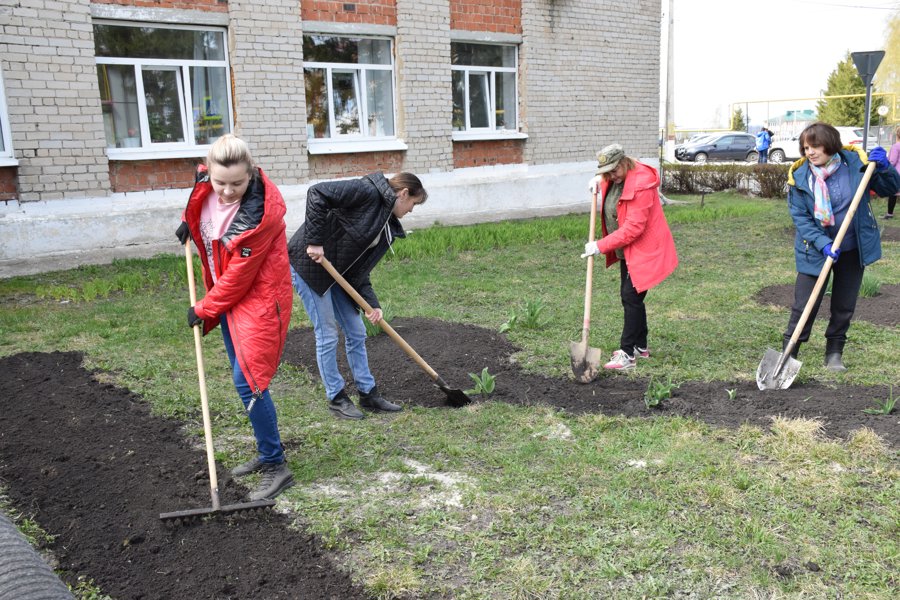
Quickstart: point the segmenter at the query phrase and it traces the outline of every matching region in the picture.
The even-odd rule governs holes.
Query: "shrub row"
[[[675,194],[696,194],[732,190],[767,198],[780,198],[786,196],[787,176],[790,165],[786,164],[745,165],[739,164],[690,164],[665,162],[663,166],[664,179],[662,185],[663,192]]]

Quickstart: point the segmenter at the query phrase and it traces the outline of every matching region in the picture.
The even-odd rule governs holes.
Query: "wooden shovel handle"
[[[591,313],[592,281],[592,277],[594,269],[594,255],[587,256],[587,266],[585,290],[584,311],[582,337],[582,344],[587,344],[589,333]],[[595,234],[598,197],[596,189],[592,196],[592,200],[589,229],[589,242],[595,242]]]
[[[437,373],[428,364],[388,323],[384,318],[378,325],[379,325],[407,355],[415,361],[433,380],[446,387],[446,385]],[[365,300],[333,266],[328,259],[323,256],[320,263],[334,279],[354,301],[368,313],[372,312],[373,308]]]
[[[796,344],[801,332],[807,321],[817,298],[826,281],[834,260],[827,256],[825,262],[812,292],[788,344],[785,348],[778,366],[779,368]],[[857,189],[847,213],[832,244],[832,250],[838,250],[846,232],[849,227],[875,169],[875,162],[869,162],[864,175]]]
[[[202,334],[201,330],[202,324],[192,326],[194,337],[197,366],[206,450],[210,481],[212,509],[217,511],[220,507],[211,425],[210,415],[201,340]],[[184,246],[185,250],[186,268],[191,305],[196,305],[197,298],[190,239]]]

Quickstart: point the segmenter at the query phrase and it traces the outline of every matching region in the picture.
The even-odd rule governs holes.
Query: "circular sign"
[[[888,114],[889,110],[888,106],[884,105],[880,105],[877,109],[877,114],[881,116],[885,116]]]

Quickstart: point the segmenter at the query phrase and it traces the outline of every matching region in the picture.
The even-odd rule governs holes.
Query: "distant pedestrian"
[[[758,164],[768,164],[768,154],[771,144],[773,136],[773,133],[765,127],[763,127],[756,137],[756,149],[758,153]]]
[[[661,282],[673,272],[678,263],[674,242],[661,206],[659,191],[660,180],[656,169],[625,155],[623,147],[619,144],[611,144],[598,152],[598,174],[590,183],[590,189],[602,198],[602,206],[600,211],[602,239],[585,244],[583,258],[597,254],[605,254],[607,267],[620,262],[620,296],[624,311],[624,321],[620,345],[604,368],[614,370],[627,370],[635,367],[636,357],[649,358],[647,315],[644,300],[648,290]]]
[[[895,130],[895,143],[891,146],[888,160],[893,167],[900,173],[900,125]],[[888,198],[888,205],[887,212],[884,216],[885,219],[892,219],[894,216],[894,211],[897,201],[898,196],[900,196],[900,191],[897,195],[893,195]]]

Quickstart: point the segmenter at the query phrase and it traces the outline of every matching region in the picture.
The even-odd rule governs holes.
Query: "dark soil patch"
[[[877,296],[869,298],[859,297],[853,319],[890,327],[896,327],[900,322],[900,285],[882,285]],[[785,308],[789,311],[794,299],[794,285],[784,285],[770,286],[762,289],[755,296],[756,301],[761,304],[768,304]],[[817,318],[826,318],[830,313],[830,296],[826,295],[823,299]],[[788,311],[785,315],[785,327],[787,323]]]
[[[150,415],[146,404],[126,390],[98,382],[82,366],[80,353],[33,354],[0,358],[0,378],[4,392],[0,412],[0,477],[15,508],[35,519],[56,540],[48,547],[58,559],[62,579],[74,587],[79,576],[91,577],[104,593],[116,599],[210,599],[291,598],[343,600],[368,597],[329,559],[316,537],[290,529],[288,516],[270,511],[255,516],[219,517],[188,527],[170,527],[159,521],[159,513],[211,506],[205,451],[188,444],[177,422]],[[223,468],[218,469],[221,504],[239,503],[247,490],[231,480]]]
[[[496,378],[496,388],[491,400],[523,405],[549,405],[573,414],[594,413],[632,417],[651,417],[657,415],[679,415],[695,418],[715,426],[736,427],[746,423],[768,428],[772,416],[820,418],[828,436],[843,438],[863,426],[871,428],[892,445],[900,445],[900,415],[874,416],[861,411],[874,405],[873,399],[885,399],[889,393],[888,387],[837,386],[831,387],[816,383],[794,384],[789,390],[759,391],[755,382],[684,382],[674,393],[672,398],[650,412],[642,399],[648,380],[620,375],[602,376],[586,386],[571,379],[556,379],[524,373],[510,358],[517,350],[504,336],[480,327],[420,318],[396,318],[391,324],[451,387],[469,388],[472,382],[467,373],[480,373],[485,366]],[[431,384],[428,376],[384,334],[367,341],[370,365],[381,392],[391,400],[407,405],[434,407],[445,406],[446,395]],[[307,368],[310,373],[317,374],[313,331],[307,327],[290,331],[283,361]],[[730,400],[725,389],[736,389],[736,399]],[[340,365],[348,381],[352,381],[345,362]]]
[[[183,435],[180,423],[150,415],[146,404],[127,390],[99,382],[82,367],[80,353],[27,354],[0,358],[5,405],[0,406],[0,476],[14,507],[35,519],[55,540],[49,545],[64,580],[74,586],[79,576],[90,578],[109,596],[120,599],[214,598],[218,599],[295,598],[352,600],[366,595],[329,559],[316,537],[291,529],[289,516],[273,512],[247,517],[216,518],[190,527],[170,527],[158,520],[158,513],[210,505],[204,450]],[[789,391],[759,392],[753,382],[684,382],[660,408],[649,411],[641,398],[648,382],[638,377],[604,376],[584,386],[568,378],[555,379],[523,373],[510,357],[517,349],[498,333],[478,327],[419,318],[395,319],[393,325],[451,386],[469,387],[468,373],[486,368],[498,378],[492,400],[522,405],[548,405],[572,414],[597,413],[645,418],[660,415],[684,415],[718,426],[737,427],[745,422],[767,428],[773,416],[822,418],[827,436],[844,437],[864,425],[896,447],[900,441],[899,415],[875,416],[861,412],[876,398],[887,398],[888,389],[796,383]],[[404,404],[447,410],[444,393],[384,334],[368,340],[371,367],[385,396]],[[284,360],[316,373],[313,331],[304,327],[290,332]],[[219,468],[221,503],[238,503],[246,491]],[[725,388],[736,388],[737,398],[729,401]]]

